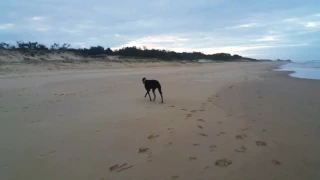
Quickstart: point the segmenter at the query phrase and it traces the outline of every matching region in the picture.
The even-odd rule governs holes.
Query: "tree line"
[[[254,61],[255,59],[243,57],[237,54],[233,55],[227,53],[205,54],[201,52],[177,52],[166,50],[153,49],[134,47],[136,46],[130,47],[124,47],[120,49],[115,50],[111,50],[109,47],[105,48],[102,46],[92,46],[89,48],[72,48],[70,44],[66,43],[61,44],[55,43],[48,47],[46,45],[35,42],[29,42],[17,41],[15,45],[12,45],[4,42],[0,43],[0,49],[13,50],[17,50],[23,52],[29,52],[46,51],[50,52],[59,51],[66,51],[73,52],[77,54],[85,56],[106,55],[114,55],[131,57],[148,58],[153,58],[167,60],[188,60],[193,61],[191,60],[206,59],[210,60],[233,61],[244,59]]]

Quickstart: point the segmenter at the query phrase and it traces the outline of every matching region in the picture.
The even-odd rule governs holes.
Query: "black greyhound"
[[[147,91],[145,95],[146,98],[147,94],[149,95],[150,101],[152,101],[151,98],[150,94],[149,93],[150,89],[152,89],[154,96],[153,102],[154,100],[155,102],[156,97],[155,93],[155,89],[159,89],[158,90],[161,96],[161,100],[163,104],[163,98],[161,88],[161,83],[160,85],[159,81],[155,80],[148,80],[144,77],[142,80],[142,81],[145,86],[145,88]]]

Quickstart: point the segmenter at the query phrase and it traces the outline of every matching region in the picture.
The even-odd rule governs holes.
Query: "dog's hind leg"
[[[154,96],[153,102],[154,101],[155,101],[156,98],[155,89],[152,89]]]
[[[160,93],[162,104],[163,102],[163,97],[161,87],[162,86],[158,87],[159,95]]]

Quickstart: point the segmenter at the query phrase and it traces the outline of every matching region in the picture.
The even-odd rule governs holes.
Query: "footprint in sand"
[[[150,151],[150,149],[148,148],[143,147],[139,148],[138,154],[139,153],[145,153]]]
[[[206,110],[205,109],[201,109],[198,111],[202,112]]]
[[[148,155],[147,163],[148,162],[152,162],[152,154]]]
[[[184,108],[180,110],[187,111],[189,110]]]
[[[171,177],[173,178],[171,179],[179,179],[179,175],[175,175]]]
[[[216,135],[218,136],[227,134],[225,132],[221,132]]]
[[[240,148],[234,150],[237,152],[246,152],[247,150],[247,148],[243,146]]]
[[[264,132],[268,131],[264,129],[262,131]]]
[[[248,129],[249,128],[246,128],[242,129],[242,131],[247,131]]]
[[[159,137],[159,135],[152,135],[148,136],[148,139],[153,139]]]
[[[204,168],[205,170],[210,169],[210,166],[207,166]]]
[[[130,168],[133,167],[132,165],[130,166],[129,167],[127,163],[125,163],[119,166],[118,164],[110,167],[109,170],[110,171],[114,171],[121,172],[122,171]]]
[[[176,106],[173,105],[169,105],[171,106],[167,106],[172,108]]]
[[[213,152],[217,147],[217,145],[213,145],[209,146],[210,151]]]
[[[40,157],[46,157],[56,152],[56,150],[53,150],[49,152],[50,153],[40,155]]]
[[[196,110],[191,110],[191,113],[196,113],[198,111]]]
[[[221,124],[224,122],[219,121],[216,123]]]
[[[173,132],[173,128],[168,128],[168,130],[170,133],[171,135]]]
[[[203,127],[199,125],[197,127],[201,129],[203,129]]]
[[[192,117],[192,114],[187,114],[187,118]]]
[[[235,86],[232,85],[228,87],[230,88],[229,89],[233,88]]]
[[[198,133],[198,135],[205,137],[209,136],[208,135],[204,133]]]
[[[196,143],[194,144],[192,145],[194,146],[199,146],[201,144]]]
[[[226,167],[232,164],[232,161],[224,158],[225,159],[220,159],[215,162],[215,165],[219,167]]]
[[[204,122],[206,121],[202,119],[197,119],[197,121]]]
[[[173,142],[170,142],[163,147],[169,147],[173,145]]]
[[[261,146],[267,146],[267,143],[263,141],[256,141],[256,145]]]
[[[219,97],[219,95],[214,96],[217,97]]]
[[[198,159],[195,157],[189,157],[189,159],[190,161]]]
[[[281,165],[282,163],[280,161],[273,159],[272,162],[272,164],[278,166],[276,165]]]
[[[240,135],[236,135],[236,139],[240,139],[238,140],[246,138],[248,136],[246,134],[242,134]]]

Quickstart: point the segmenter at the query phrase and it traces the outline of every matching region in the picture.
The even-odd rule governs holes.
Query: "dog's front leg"
[[[149,91],[146,93],[148,93],[150,101],[152,101]]]
[[[151,102],[151,97],[149,91],[151,90],[147,90],[146,94],[145,95],[146,98],[147,94],[149,95],[149,98]]]
[[[155,90],[153,88],[152,92],[153,91],[154,98],[153,101],[155,101],[156,97]]]

